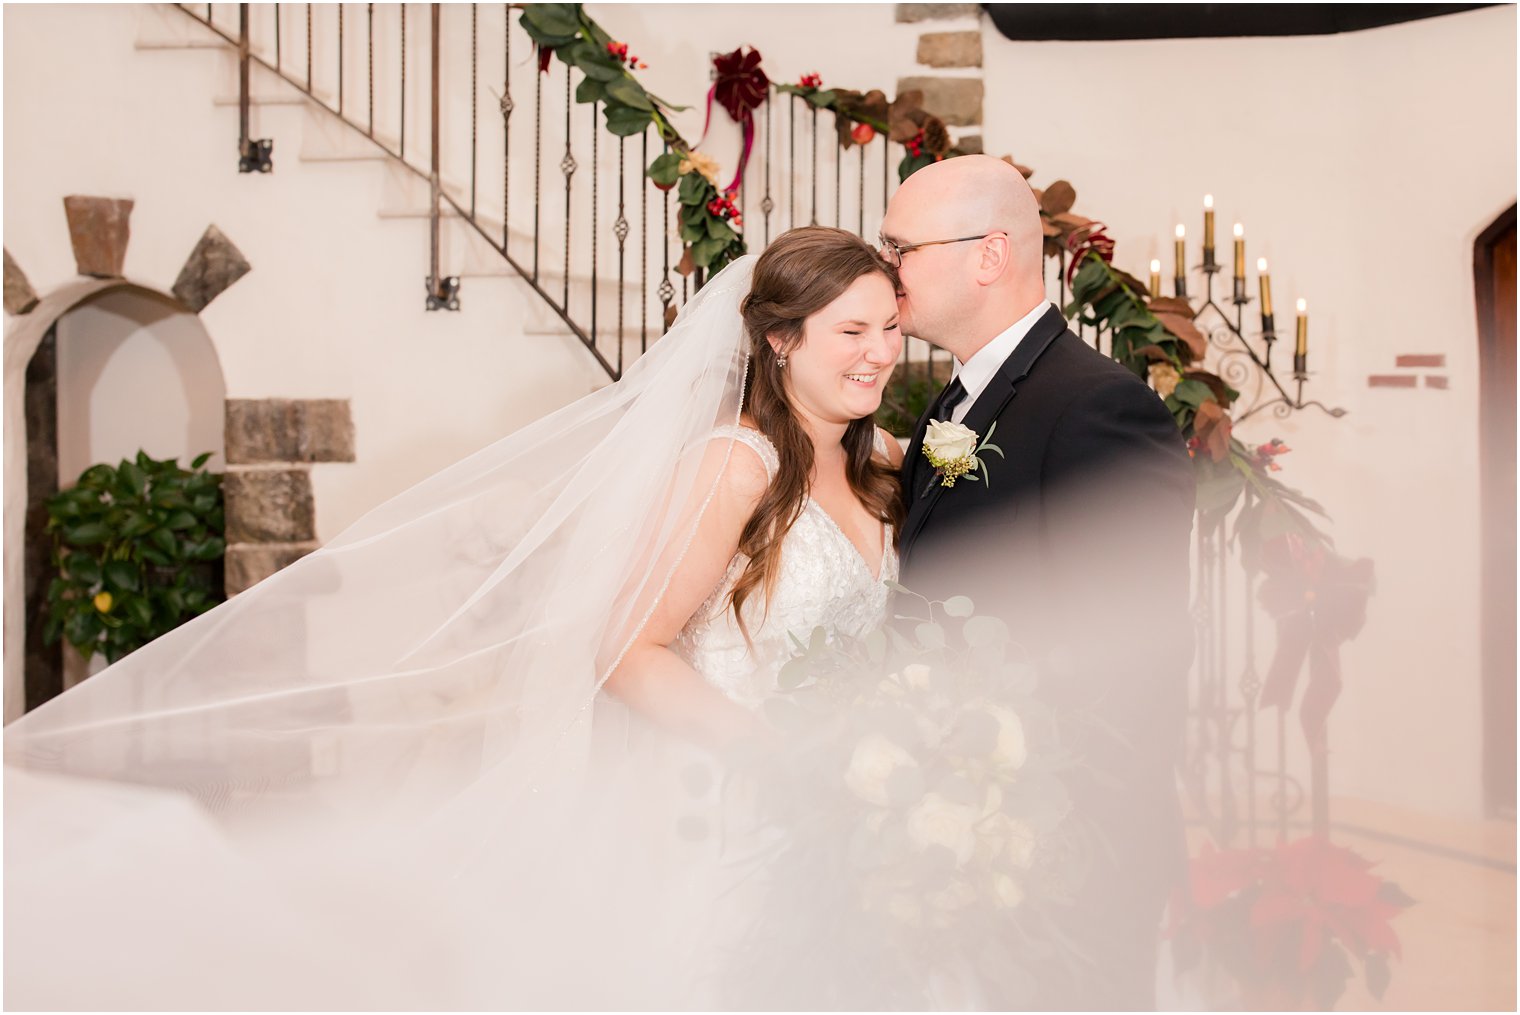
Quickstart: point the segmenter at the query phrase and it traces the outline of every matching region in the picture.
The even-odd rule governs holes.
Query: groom
[[[1173,770],[1180,759],[1192,638],[1187,608],[1189,543],[1195,484],[1183,439],[1162,400],[1138,377],[1078,339],[1045,295],[1042,228],[1036,200],[1020,172],[1001,160],[975,154],[932,164],[909,177],[892,198],[882,226],[882,254],[899,268],[901,329],[953,354],[956,374],[919,422],[900,473],[907,511],[900,544],[903,584],[933,600],[968,594],[979,612],[1001,616],[1037,671],[1041,697],[1079,720],[1062,738],[1094,771],[1069,778],[1073,812],[1095,831],[1090,867],[1073,904],[1055,916],[1062,934],[1091,961],[1075,971],[1057,960],[1039,963],[1037,1007],[1124,1010],[1154,1008],[1158,927],[1167,897],[1183,871],[1184,851]],[[930,420],[958,422],[1001,449],[1003,457],[984,451],[985,482],[962,478],[947,488],[923,451]]]

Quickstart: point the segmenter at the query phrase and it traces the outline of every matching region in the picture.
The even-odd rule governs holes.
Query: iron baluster
[[[624,362],[624,299],[625,269],[625,242],[628,235],[628,224],[625,214],[626,163],[625,158],[626,136],[619,136],[618,214],[614,224],[614,233],[618,243],[617,335],[617,375],[621,378]]]
[[[342,119],[344,108],[344,12],[342,3],[337,3],[337,91],[338,115]]]
[[[473,221],[477,216],[478,124],[478,5],[474,3],[470,4],[471,19],[471,87],[470,101],[471,119],[471,160],[470,183],[470,217]]]
[[[239,4],[238,62],[239,66],[239,173],[259,172],[266,173],[272,171],[272,139],[251,140],[250,135],[250,81],[251,59],[249,31],[249,4]]]
[[[598,102],[592,101],[591,106],[592,164],[591,174],[592,200],[590,224],[591,246],[591,268],[590,283],[591,289],[590,334],[594,345],[597,339],[598,281],[597,261],[599,248],[597,230],[598,215],[599,167],[599,138],[600,132],[597,126]]]
[[[510,95],[510,60],[511,4],[504,4],[504,59],[503,90],[500,108],[502,114],[504,139],[503,152],[503,211],[502,244],[504,250],[508,248],[510,239],[509,227],[510,211],[510,118],[513,108],[513,102]]]
[[[431,273],[427,281],[428,297],[426,306],[428,310],[458,310],[459,278],[452,276],[444,280],[440,274],[441,188],[441,141],[440,118],[441,92],[440,86],[441,68],[441,5],[434,4],[430,6],[430,186],[430,259]]]
[[[640,181],[641,213],[641,267],[640,271],[641,289],[640,314],[641,338],[641,352],[647,351],[648,267],[648,185],[645,181],[641,172]],[[641,166],[648,166],[648,129],[647,126],[641,135]]]
[[[818,110],[816,106],[811,108],[811,195],[812,203],[810,224],[816,226],[818,222],[818,190],[817,186],[818,178],[818,141],[817,128]]]
[[[670,264],[670,253],[669,244],[670,222],[669,191],[662,191],[663,211],[661,238],[663,260],[662,279],[657,291],[662,304],[661,335],[665,333],[669,326],[669,311],[671,302],[674,296],[674,288],[669,278]],[[662,155],[669,152],[669,143],[664,141]]]
[[[566,145],[565,154],[560,164],[561,171],[565,178],[565,225],[564,234],[565,246],[562,308],[567,314],[569,311],[568,299],[570,278],[571,242],[571,218],[572,180],[576,167],[572,152],[571,115],[573,107],[569,68],[567,63],[565,76],[566,114]]]
[[[309,94],[313,93],[313,21],[312,4],[308,3],[306,7],[306,90]]]
[[[542,82],[543,74],[535,69],[534,75],[535,85],[535,116],[534,125],[535,135],[534,220],[533,282],[537,283],[539,279],[540,216],[542,161]]]
[[[837,127],[841,118],[837,111],[835,115],[836,125],[836,144],[833,149],[835,164],[835,227],[840,229],[842,222],[842,175],[843,147],[837,142]]]
[[[399,157],[404,160],[405,150],[406,128],[406,6],[403,2],[399,5],[400,21],[400,78],[399,101],[400,116],[399,127]]]
[[[275,29],[275,66],[277,73],[281,71],[282,67],[281,38],[281,22],[280,3],[274,3]]]
[[[368,3],[367,8],[368,37],[367,42],[367,72],[368,136],[374,138],[374,117],[375,113],[374,92],[374,3]]]
[[[774,206],[771,193],[772,160],[773,154],[771,121],[772,123],[772,99],[768,93],[765,103],[765,194],[760,206],[763,214],[764,222],[764,244],[768,247],[770,239],[770,216]]]

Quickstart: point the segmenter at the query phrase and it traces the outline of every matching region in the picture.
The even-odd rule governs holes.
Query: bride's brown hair
[[[814,446],[786,394],[779,358],[803,344],[805,319],[839,298],[860,276],[881,274],[897,291],[897,275],[872,247],[853,234],[840,229],[813,226],[786,231],[760,255],[753,272],[751,290],[740,305],[752,353],[742,406],[775,447],[780,462],[776,474],[742,533],[738,548],[749,559],[729,598],[740,627],[749,636],[740,608],[757,589],[764,589],[768,600],[778,573],[782,540],[805,508],[814,461]],[[896,469],[874,458],[875,424],[870,416],[851,421],[841,442],[846,452],[846,478],[851,489],[869,511],[899,534],[903,512]]]

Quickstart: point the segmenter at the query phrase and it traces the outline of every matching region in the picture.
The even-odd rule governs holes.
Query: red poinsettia
[[[1370,872],[1371,862],[1348,848],[1334,845],[1322,836],[1313,835],[1272,847],[1219,849],[1207,843],[1190,865],[1188,893],[1173,910],[1172,935],[1207,953],[1216,963],[1236,976],[1248,998],[1271,997],[1278,1002],[1315,1000],[1323,1002],[1327,970],[1337,969],[1336,951],[1362,962],[1374,993],[1382,993],[1388,957],[1401,957],[1400,941],[1390,922],[1412,901],[1396,885]]]

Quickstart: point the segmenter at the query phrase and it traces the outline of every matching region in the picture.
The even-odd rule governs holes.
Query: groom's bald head
[[[905,323],[908,332],[943,346],[963,359],[1043,300],[1043,235],[1037,201],[1021,173],[1008,163],[982,154],[945,159],[912,173],[892,197],[883,226],[883,236],[900,244],[983,235],[985,239],[925,247],[905,253],[901,270]]]

